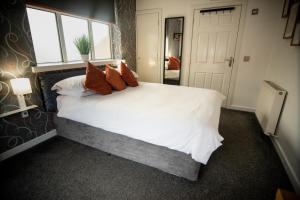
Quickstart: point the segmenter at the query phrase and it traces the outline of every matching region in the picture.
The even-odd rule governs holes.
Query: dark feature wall
[[[27,105],[38,105],[38,108],[30,110],[28,118],[21,118],[21,114],[16,114],[6,117],[0,119],[0,154],[23,143],[46,133],[55,128],[52,122],[52,114],[44,111],[43,102],[38,80],[38,75],[31,72],[31,67],[35,62],[35,58],[26,11],[25,3],[21,0],[1,0],[0,3],[0,89],[0,113],[17,109],[17,98],[12,92],[10,85],[9,80],[16,77],[25,77],[30,78],[33,93],[25,96]],[[114,5],[115,13],[114,17],[119,19],[116,24],[112,24],[112,38],[113,54],[115,58],[126,58],[131,68],[135,70],[135,0],[128,1],[124,0],[117,0]],[[122,12],[124,7],[127,12]],[[132,55],[134,55],[134,60]]]
[[[28,118],[21,118],[20,113],[6,117],[0,119],[0,153],[16,146],[41,135],[55,128],[54,127],[51,121],[51,115],[43,110],[43,103],[40,95],[40,91],[36,74],[31,73],[31,64],[35,63],[35,59],[28,21],[25,10],[25,6],[22,1],[2,0],[0,4],[0,28],[1,26],[0,39],[0,113],[2,113],[17,109],[17,98],[12,92],[9,82],[10,79],[18,77],[25,77],[30,79],[33,93],[25,96],[27,105],[38,105],[38,107],[29,111],[30,114]]]
[[[135,16],[136,4],[136,0],[116,0],[115,2],[116,24],[112,26],[113,38],[113,45],[115,58],[121,58],[125,59],[128,65],[132,70],[136,71],[136,27]]]
[[[85,17],[89,18],[103,21],[111,23],[115,23],[114,4],[114,0],[55,0],[27,0],[25,1],[28,5],[29,4],[56,10],[79,16]]]
[[[134,70],[136,70],[136,24],[135,20],[136,10],[136,0],[117,0],[116,3],[116,14],[117,12],[116,21],[117,25],[120,29],[121,39],[121,48],[122,56],[126,61],[129,67],[133,69]]]

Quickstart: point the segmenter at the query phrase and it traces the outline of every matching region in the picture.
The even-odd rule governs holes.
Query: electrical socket
[[[29,115],[28,111],[25,111],[21,112],[22,119],[23,118],[27,118]]]

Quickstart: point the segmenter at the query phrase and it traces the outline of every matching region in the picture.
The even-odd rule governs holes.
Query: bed
[[[56,128],[59,135],[72,140],[127,159],[132,160],[193,181],[197,180],[201,163],[206,164],[211,154],[220,146],[223,139],[218,132],[220,109],[224,97],[216,91],[194,88],[140,82],[140,86],[133,88],[129,87],[123,91],[104,96],[100,95],[92,95],[87,97],[77,98],[66,96],[59,96],[50,90],[54,83],[65,78],[85,73],[83,68],[75,70],[60,71],[41,73],[39,76],[46,109],[53,112]]]

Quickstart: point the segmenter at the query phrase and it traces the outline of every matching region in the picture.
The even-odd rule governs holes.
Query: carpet
[[[56,137],[14,157],[0,163],[1,175],[0,179],[1,189],[0,199],[28,199],[32,200],[41,199],[45,200],[50,199],[127,199],[131,200],[152,199],[170,199],[174,200],[189,199],[232,199],[257,199],[274,199],[277,187],[293,190],[282,164],[269,138],[263,134],[253,113],[242,112],[222,109],[219,131],[224,138],[223,145],[212,155],[207,165],[200,167],[199,181],[193,182],[171,175],[150,167],[96,150],[92,148],[60,137]]]

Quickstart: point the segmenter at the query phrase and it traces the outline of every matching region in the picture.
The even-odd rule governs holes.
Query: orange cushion
[[[88,62],[88,65],[86,69],[86,74],[85,87],[89,89],[97,92],[103,95],[111,94],[112,93],[112,89],[108,82],[106,81],[104,73],[102,71],[92,64]]]
[[[134,75],[128,67],[122,62],[121,61],[120,71],[122,79],[126,82],[128,86],[134,87],[138,86],[138,82]]]
[[[105,69],[106,75],[106,79],[108,83],[112,86],[112,88],[118,91],[124,90],[126,88],[126,84],[125,83],[122,79],[120,75],[116,70],[112,68],[108,65],[106,65]]]
[[[180,63],[180,61],[177,57],[173,56],[172,57],[179,65]]]
[[[173,58],[175,57],[169,57],[168,68],[168,70],[179,70],[180,66],[180,62],[179,64],[176,59]]]

